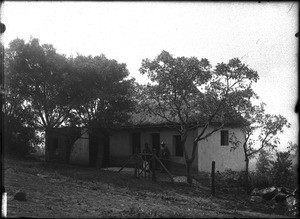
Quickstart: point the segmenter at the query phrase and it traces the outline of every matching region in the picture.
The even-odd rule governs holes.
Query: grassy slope
[[[249,197],[241,195],[241,191],[234,194],[229,194],[218,192],[218,197],[211,197],[209,187],[199,184],[191,187],[184,183],[177,183],[173,184],[167,181],[152,182],[151,180],[141,179],[136,179],[131,175],[104,170],[99,170],[92,168],[83,168],[69,165],[53,164],[27,160],[5,159],[4,171],[6,190],[8,194],[8,217],[127,217],[269,217],[273,218],[279,216],[271,213],[275,211],[272,207],[266,204],[258,204],[249,202]],[[26,192],[28,201],[24,202],[13,200],[13,195],[18,191]]]

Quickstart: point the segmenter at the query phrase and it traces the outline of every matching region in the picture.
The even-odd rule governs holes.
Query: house
[[[159,153],[160,149],[160,142],[163,141],[169,149],[171,156],[171,166],[185,166],[185,160],[180,143],[181,138],[176,130],[170,128],[157,117],[143,117],[141,116],[132,120],[131,125],[123,126],[116,130],[111,134],[109,140],[110,166],[121,166],[131,155],[135,153],[136,147],[141,152],[144,148],[145,143],[147,143]],[[205,140],[198,142],[196,157],[192,165],[193,170],[209,172],[211,170],[211,162],[215,160],[216,170],[221,172],[226,169],[230,169],[238,171],[243,170],[245,166],[244,155],[242,145],[234,150],[231,149],[233,145],[230,141],[230,136],[234,133],[235,137],[242,143],[244,142],[244,136],[241,129],[245,121],[238,119],[233,119],[229,122],[220,130],[214,133]],[[199,127],[189,132],[186,142],[189,156],[191,156],[193,141],[202,130],[204,127]],[[207,131],[211,131],[214,127],[210,126]]]
[[[136,148],[141,152],[144,148],[145,143],[148,143],[150,147],[155,148],[159,155],[160,149],[160,143],[163,141],[169,149],[171,156],[171,167],[175,168],[180,167],[184,168],[185,162],[182,149],[180,145],[180,136],[176,130],[169,127],[159,118],[151,116],[146,116],[142,114],[135,114],[125,126],[125,124],[110,132],[109,136],[103,135],[101,130],[94,130],[89,133],[86,130],[78,128],[64,128],[56,129],[51,135],[51,139],[49,148],[50,160],[73,164],[95,167],[116,166],[122,166],[135,152]],[[222,129],[214,133],[205,140],[198,142],[195,160],[192,165],[193,170],[210,172],[212,160],[216,162],[216,170],[221,172],[226,169],[239,170],[243,170],[245,165],[244,158],[244,154],[242,146],[238,147],[232,151],[232,144],[230,141],[230,137],[233,133],[241,144],[245,141],[241,129],[244,123],[242,119],[231,118]],[[189,157],[191,154],[193,141],[202,130],[203,127],[199,127],[189,133],[186,141]],[[210,126],[207,131],[213,130],[213,126]]]
[[[81,166],[100,167],[108,166],[109,162],[109,152],[108,137],[104,136],[101,131],[96,129],[91,132],[89,132],[85,129],[77,127],[65,127],[61,128],[57,128],[47,132],[49,140],[48,145],[49,149],[46,149],[46,153],[48,153],[48,161],[81,165]]]

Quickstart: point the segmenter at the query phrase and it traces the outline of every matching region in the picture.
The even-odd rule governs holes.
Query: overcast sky
[[[2,39],[6,48],[12,39],[21,38],[27,41],[32,37],[40,39],[40,43],[49,43],[54,45],[58,52],[68,55],[75,55],[79,53],[85,55],[96,55],[105,54],[107,58],[114,59],[122,63],[126,63],[131,76],[136,78],[138,82],[145,83],[146,77],[139,74],[142,59],[146,58],[153,59],[163,50],[170,52],[173,56],[195,56],[199,58],[207,58],[213,66],[221,62],[227,62],[232,58],[237,57],[243,62],[258,72],[260,79],[254,87],[261,100],[267,104],[267,112],[275,114],[281,114],[286,117],[292,126],[281,136],[281,150],[286,146],[288,141],[298,142],[298,118],[294,111],[298,95],[297,73],[298,39],[294,36],[298,30],[298,18],[299,4],[295,2],[266,2],[262,3],[252,2],[225,2],[221,3],[203,2],[97,2],[5,2],[1,9],[1,20],[6,26],[6,31]]]

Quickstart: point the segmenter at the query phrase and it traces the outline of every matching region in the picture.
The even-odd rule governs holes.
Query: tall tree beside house
[[[115,60],[106,58],[103,54],[96,56],[87,56],[79,55],[74,58],[70,58],[69,62],[72,67],[73,76],[70,81],[73,88],[74,95],[77,96],[76,101],[73,102],[71,115],[68,121],[71,125],[85,127],[92,140],[96,136],[103,139],[102,142],[107,138],[111,129],[121,124],[129,118],[129,113],[133,106],[134,79],[128,78],[129,74],[125,64],[119,63]],[[70,154],[70,146],[68,148],[68,154]],[[95,151],[97,151],[97,147],[95,147]],[[72,145],[72,140],[69,144]]]
[[[68,59],[72,67],[74,75],[71,83],[76,87],[75,91],[77,98],[73,105],[72,113],[69,122],[74,125],[77,126],[85,127],[91,139],[98,138],[102,143],[107,139],[111,129],[128,120],[130,112],[133,106],[134,79],[128,78],[129,74],[125,64],[119,63],[115,60],[106,58],[103,54],[96,56],[88,56],[78,55],[77,57]],[[92,150],[99,154],[103,151],[95,144],[91,141]]]
[[[9,43],[9,47],[6,51],[7,56],[6,61],[6,82],[13,98],[17,98],[20,102],[20,103],[31,109],[30,113],[34,120],[36,127],[45,131],[57,128],[68,118],[71,109],[70,104],[72,100],[72,97],[66,88],[68,72],[70,71],[66,57],[57,53],[55,49],[52,45],[46,44],[40,45],[39,40],[33,37],[28,43],[21,39],[16,39]],[[48,156],[47,151],[48,137],[46,134],[46,159]]]
[[[195,57],[188,58],[184,57],[174,58],[169,52],[163,51],[153,60],[143,59],[140,71],[141,75],[146,73],[151,82],[144,86],[141,86],[141,103],[149,113],[153,114],[162,118],[168,123],[170,127],[176,128],[181,137],[181,145],[183,150],[186,163],[187,177],[187,182],[192,184],[191,166],[195,158],[198,142],[204,140],[223,127],[229,114],[238,116],[235,111],[235,105],[248,103],[247,100],[255,94],[251,88],[252,82],[256,82],[258,78],[257,72],[249,68],[238,59],[232,59],[227,63],[218,63],[213,70],[208,60],[204,59],[199,60]],[[194,140],[192,145],[185,144],[189,131],[194,129],[199,126],[203,126],[202,130]],[[191,155],[188,154],[187,147],[191,147],[192,151]],[[207,129],[211,127],[214,129]]]
[[[249,125],[242,128],[245,140],[242,146],[244,151],[245,159],[245,176],[246,184],[248,192],[250,192],[249,171],[249,162],[253,157],[259,153],[264,150],[275,150],[280,143],[278,135],[279,133],[283,133],[285,127],[289,128],[290,126],[286,118],[281,115],[275,115],[267,114],[264,108],[265,104],[261,103],[260,105],[252,105],[245,108],[242,105],[238,106],[238,110],[249,123]]]
[[[134,79],[128,79],[129,73],[125,64],[118,63],[116,60],[107,59],[104,55],[96,56],[95,57],[78,55],[78,56],[69,60],[71,64],[75,76],[72,78],[74,86],[76,86],[75,92],[77,96],[76,100],[73,104],[72,117],[70,120],[71,123],[86,127],[91,130],[93,128],[105,128],[103,129],[111,128],[127,120],[133,105],[133,100],[132,96],[134,88]]]
[[[94,57],[90,56],[87,57],[79,55],[75,58],[68,58],[63,55],[57,53],[53,46],[46,44],[40,45],[38,39],[33,38],[27,43],[21,39],[16,39],[11,42],[6,52],[6,84],[9,89],[9,100],[11,105],[16,103],[19,108],[30,109],[25,112],[30,114],[31,121],[33,121],[35,128],[46,131],[46,159],[49,159],[49,141],[51,133],[57,128],[65,125],[86,126],[90,131],[94,128],[106,128],[114,126],[127,119],[127,115],[131,108],[133,102],[131,95],[134,88],[134,79],[128,79],[129,73],[125,64],[121,64],[114,60],[109,60],[103,55]],[[68,161],[72,143],[79,137],[77,134],[68,138],[66,158]]]
[[[4,102],[2,106],[2,113],[4,121],[4,125],[5,129],[3,129],[4,137],[4,153],[6,154],[13,155],[24,156],[28,154],[32,148],[30,142],[38,143],[38,139],[35,133],[35,128],[34,120],[31,108],[25,104],[24,105],[24,100],[20,98],[19,94],[15,94],[12,88],[8,85],[6,85],[4,94]]]

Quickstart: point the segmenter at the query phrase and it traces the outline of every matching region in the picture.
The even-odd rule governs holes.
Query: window
[[[173,138],[173,144],[175,148],[175,156],[183,156],[183,151],[181,145],[181,136],[179,135],[174,135]]]
[[[221,133],[221,146],[228,146],[229,144],[229,131],[227,130],[222,130]]]

